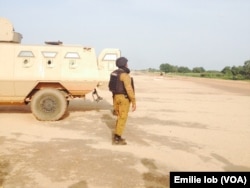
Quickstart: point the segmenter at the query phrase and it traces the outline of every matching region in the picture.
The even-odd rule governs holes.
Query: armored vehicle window
[[[57,52],[42,52],[43,56],[47,58],[54,58],[57,54]]]
[[[115,61],[117,58],[117,54],[106,54],[103,59],[105,61]]]
[[[33,55],[32,51],[20,51],[18,55],[18,57],[34,57],[34,53]]]
[[[66,52],[65,58],[69,58],[78,59],[80,58],[79,54],[76,52],[68,52],[67,54]]]

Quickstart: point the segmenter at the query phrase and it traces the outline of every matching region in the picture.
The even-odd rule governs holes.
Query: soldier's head
[[[120,68],[125,67],[127,67],[127,63],[128,61],[125,57],[121,57],[117,59],[116,62],[116,66]]]

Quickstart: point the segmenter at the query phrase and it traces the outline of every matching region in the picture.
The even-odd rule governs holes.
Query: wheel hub
[[[42,108],[44,112],[54,112],[56,108],[56,103],[52,98],[48,97],[49,98],[44,99],[41,104],[41,108]]]

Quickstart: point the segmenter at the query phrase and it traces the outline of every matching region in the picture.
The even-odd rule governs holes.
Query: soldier
[[[114,114],[117,115],[117,119],[116,124],[113,140],[113,144],[121,145],[125,145],[127,144],[124,138],[121,137],[125,127],[128,115],[130,105],[132,102],[132,111],[136,111],[136,102],[134,88],[133,80],[134,79],[129,76],[130,71],[127,64],[128,60],[124,57],[121,57],[116,60],[116,65],[118,69],[112,72],[110,76],[109,86],[109,90],[112,92],[113,96],[113,100]]]

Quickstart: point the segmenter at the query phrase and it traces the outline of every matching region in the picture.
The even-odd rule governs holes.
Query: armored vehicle
[[[10,21],[4,18],[0,18],[0,101],[0,105],[25,105],[29,104],[32,112],[38,120],[49,121],[53,121],[61,119],[65,113],[70,100],[77,98],[84,98],[86,94],[93,92],[96,93],[96,88],[100,82],[108,80],[110,74],[115,68],[115,61],[120,55],[120,49],[104,49],[97,58],[94,48],[90,47],[86,47],[79,45],[65,45],[61,42],[46,42],[42,45],[27,45],[21,44],[22,34],[15,32],[13,26]]]

